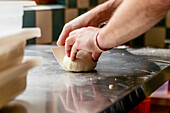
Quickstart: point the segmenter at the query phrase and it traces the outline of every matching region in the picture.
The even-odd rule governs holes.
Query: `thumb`
[[[99,58],[102,53],[94,52],[92,54],[92,58],[94,61],[98,61]]]

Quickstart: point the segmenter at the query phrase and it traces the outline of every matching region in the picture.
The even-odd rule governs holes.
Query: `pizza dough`
[[[78,72],[82,72],[94,70],[95,66],[96,68],[97,62],[95,62],[93,61],[91,55],[92,57],[91,53],[81,50],[77,53],[76,59],[75,61],[71,61],[70,57],[66,57],[68,56],[66,54],[63,60],[63,64],[66,71]]]

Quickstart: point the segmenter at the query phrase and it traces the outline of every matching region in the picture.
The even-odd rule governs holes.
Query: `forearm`
[[[88,17],[83,19],[89,20],[87,21],[90,22],[86,25],[93,26],[97,26],[101,23],[109,20],[111,17],[113,13],[122,2],[124,0],[110,0],[96,7],[83,15],[84,16]]]
[[[161,19],[165,15],[169,8],[169,0],[125,0],[119,7],[116,11],[112,17],[109,21],[109,22],[100,32],[97,40],[100,47],[100,48],[104,49],[108,49],[119,45],[124,43],[138,36],[143,33],[149,29]]]

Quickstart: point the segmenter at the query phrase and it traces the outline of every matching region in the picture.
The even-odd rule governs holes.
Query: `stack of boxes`
[[[29,69],[41,64],[41,60],[37,58],[28,59],[23,61],[24,55],[24,50],[25,44],[27,39],[30,39],[34,37],[39,37],[40,35],[40,29],[36,28],[22,29],[23,8],[23,5],[35,5],[35,2],[16,2],[9,1],[11,2],[0,1],[0,16],[1,14],[0,21],[0,93],[0,109],[24,90],[26,86],[26,78],[27,72]]]

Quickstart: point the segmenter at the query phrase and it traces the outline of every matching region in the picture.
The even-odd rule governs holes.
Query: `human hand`
[[[65,24],[65,25],[61,33],[57,42],[58,47],[59,46],[63,46],[65,45],[65,41],[66,39],[69,35],[69,33],[76,29],[79,29],[83,27],[92,26],[96,26],[96,23],[92,22],[93,21],[93,17],[89,14],[89,12],[86,13],[80,16]]]
[[[96,37],[100,29],[99,28],[91,27],[86,27],[79,29],[75,30],[70,33],[68,38],[66,39],[65,48],[66,53],[69,58],[70,56],[72,61],[73,61],[76,59],[76,55],[79,50],[84,50],[88,52],[91,52],[92,54],[92,59],[96,61],[97,61],[102,52],[102,50],[98,48],[98,45],[96,43]]]
[[[60,36],[59,37],[57,44],[59,46],[63,46],[65,45],[65,41],[66,39],[69,35],[69,33],[76,29],[81,29],[79,28],[91,26],[96,27],[100,25],[100,24],[109,20],[113,14],[113,13],[122,2],[124,0],[110,0],[98,6],[84,14],[74,19],[66,24],[63,29]]]
[[[96,85],[94,85],[92,86],[81,87],[73,86],[68,87],[67,91],[65,93],[63,92],[59,94],[60,97],[66,110],[77,113],[95,113],[99,112],[107,106],[111,104],[111,100],[108,98],[104,96],[103,96],[101,92],[102,92],[100,87]],[[92,90],[93,94],[93,96],[88,95],[88,93],[83,90],[86,89]]]

